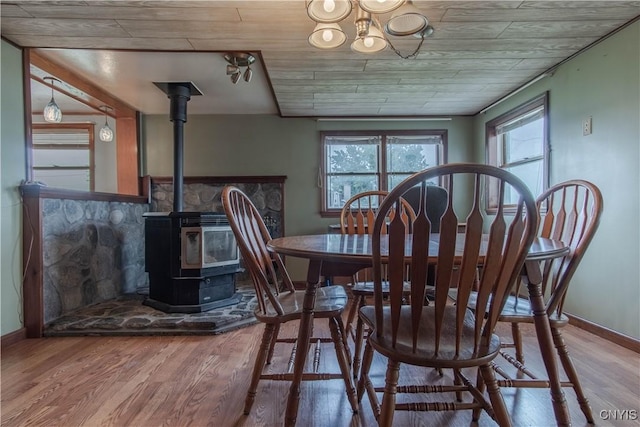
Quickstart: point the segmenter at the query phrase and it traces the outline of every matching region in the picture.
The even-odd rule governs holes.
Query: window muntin
[[[40,181],[52,187],[88,191],[94,191],[94,170],[93,166],[94,152],[94,125],[90,123],[81,123],[79,124],[34,124],[32,138],[32,176],[34,181]]]
[[[512,172],[524,181],[534,196],[542,193],[546,187],[548,182],[547,166],[548,160],[548,133],[547,114],[548,108],[547,95],[546,93],[498,117],[487,123],[487,157],[488,163]],[[489,210],[495,208],[498,188],[490,183],[487,186],[487,201]],[[517,205],[517,200],[508,199],[508,205]]]
[[[322,214],[332,216],[338,213],[346,201],[352,196],[361,192],[381,189],[390,190],[405,178],[418,171],[444,162],[445,154],[446,131],[437,130],[433,131],[321,132],[322,148],[322,196]],[[437,179],[433,184],[438,184]]]

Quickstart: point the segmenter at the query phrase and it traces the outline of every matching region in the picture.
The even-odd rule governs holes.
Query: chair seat
[[[461,368],[485,363],[496,357],[500,348],[500,340],[497,335],[492,334],[488,348],[478,353],[474,353],[474,329],[475,317],[471,311],[467,309],[462,327],[461,340],[458,353],[456,356],[455,306],[446,306],[438,354],[435,354],[434,330],[435,328],[433,310],[434,306],[424,306],[422,310],[422,320],[418,335],[416,351],[414,351],[411,337],[412,323],[410,306],[402,306],[398,329],[397,341],[394,347],[388,337],[393,336],[390,330],[385,330],[380,338],[375,334],[375,306],[365,306],[360,309],[360,318],[373,329],[369,336],[370,343],[378,352],[397,361],[422,366],[448,368]],[[384,306],[383,310],[384,316],[390,316],[390,307]],[[384,327],[390,329],[390,322],[386,322]]]
[[[350,288],[352,294],[357,295],[368,296],[372,296],[374,291],[373,281],[360,281],[355,284],[352,284]],[[386,281],[382,283],[382,291],[384,296],[387,296],[389,292],[389,285]],[[410,294],[411,290],[411,286],[410,282],[405,282],[403,288],[403,292],[406,294]]]
[[[257,306],[255,312],[255,316],[259,321],[267,323],[281,323],[300,318],[303,308],[303,302],[305,291],[286,292],[279,295],[278,299],[284,311],[284,315],[279,315],[269,303],[264,312]],[[347,305],[348,298],[347,294],[342,286],[329,286],[317,288],[314,310],[314,318],[327,318],[335,316],[341,313]]]
[[[534,316],[531,307],[530,301],[525,297],[516,297],[512,295],[508,297],[501,313],[499,321],[508,322],[513,322],[534,323]],[[569,320],[567,316],[553,312],[549,317],[549,321],[556,326],[563,326],[567,324]],[[472,292],[469,298],[468,307],[475,311],[477,294]]]
[[[512,322],[512,321],[532,323],[534,318],[530,302],[527,298],[520,297],[516,298],[513,296],[509,296],[501,313],[500,321]],[[553,312],[549,317],[549,321],[557,326],[559,326],[567,324],[569,320],[567,316]]]

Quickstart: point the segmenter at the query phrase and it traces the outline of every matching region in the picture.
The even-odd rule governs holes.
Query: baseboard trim
[[[600,337],[638,353],[640,353],[640,340],[634,338],[624,334],[615,331],[582,318],[565,312],[564,314],[569,318],[569,322],[570,324],[580,328]]]
[[[15,331],[4,335],[0,337],[0,346],[3,350],[8,347],[22,340],[26,339],[26,328],[22,328]]]

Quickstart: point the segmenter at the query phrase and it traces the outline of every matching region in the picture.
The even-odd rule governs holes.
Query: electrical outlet
[[[592,132],[592,117],[590,116],[583,121],[583,136],[586,136],[591,134]]]

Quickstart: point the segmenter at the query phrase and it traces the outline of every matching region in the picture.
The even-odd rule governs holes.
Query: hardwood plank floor
[[[256,325],[217,336],[95,337],[48,338],[23,340],[1,351],[1,426],[211,426],[220,427],[277,426],[283,423],[289,382],[262,381],[250,416],[242,415],[244,400],[263,326]],[[590,401],[597,425],[640,425],[640,355],[570,325],[564,335]],[[358,414],[352,414],[341,380],[303,383],[298,424],[310,427],[341,426],[376,426],[366,395]],[[502,389],[515,426],[548,426],[555,425],[548,389]],[[396,413],[394,426],[471,426],[471,415],[469,411],[454,413]],[[523,329],[527,356],[535,372],[544,373],[537,351],[532,326]],[[571,389],[564,389],[574,426],[587,425]],[[449,374],[442,379],[432,372],[402,366],[401,377],[426,377],[436,383],[450,380]],[[338,370],[331,348],[324,345],[320,369]],[[276,369],[286,366],[289,358],[288,347],[278,347],[271,368]],[[379,372],[373,379],[382,384],[386,362],[377,355],[373,367]],[[316,321],[315,334],[329,336],[328,327],[325,321]],[[477,426],[495,425],[484,412]],[[614,420],[611,415],[617,410],[619,415],[627,414],[625,420]],[[294,336],[296,327],[292,323],[283,332]],[[507,334],[509,330],[506,325],[500,325],[499,332]]]

